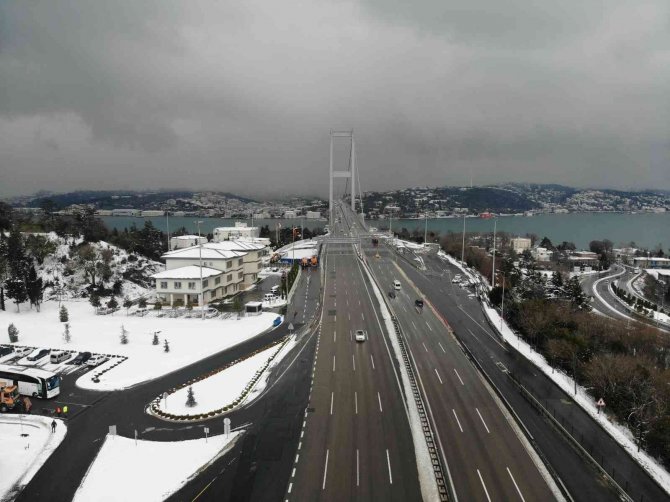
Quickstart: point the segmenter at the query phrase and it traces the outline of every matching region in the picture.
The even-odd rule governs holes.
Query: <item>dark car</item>
[[[13,347],[9,346],[0,346],[0,356],[4,356],[14,352],[14,351]]]
[[[28,362],[29,361],[36,361],[44,357],[50,353],[50,349],[42,349],[37,352],[27,357]]]
[[[81,352],[73,359],[71,360],[69,364],[76,365],[81,365],[87,362],[91,357],[91,353],[89,352]]]
[[[389,291],[388,294],[389,298],[394,299],[396,298],[396,294],[393,291]]]
[[[421,299],[416,299],[415,302],[415,306],[418,308],[422,309],[424,306],[424,301]]]

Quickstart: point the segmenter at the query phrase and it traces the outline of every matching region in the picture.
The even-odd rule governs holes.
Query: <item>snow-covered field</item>
[[[126,356],[127,360],[101,376],[98,384],[91,379],[95,371],[88,372],[78,379],[77,386],[100,390],[113,390],[125,388],[169,373],[255,336],[270,328],[277,315],[269,313],[236,319],[160,318],[149,315],[143,317],[127,316],[124,309],[110,315],[98,316],[86,300],[63,302],[69,312],[71,341],[67,344],[63,338],[64,324],[58,321],[58,303],[54,301],[44,302],[40,313],[24,307],[19,314],[12,308],[0,313],[0,332],[7,333],[7,326],[12,322],[19,330],[19,344],[46,348],[85,351]],[[129,342],[124,345],[120,343],[121,325],[127,330]],[[153,332],[158,332],[159,345],[152,345]],[[163,343],[168,340],[170,351],[165,353]],[[48,359],[38,361],[48,369]],[[114,364],[118,360],[111,360],[100,368]]]
[[[264,350],[221,371],[192,385],[195,398],[197,404],[192,407],[186,406],[188,387],[183,388],[170,395],[165,399],[160,400],[158,407],[161,411],[175,415],[188,416],[204,414],[233,404],[233,401],[242,395],[247,385],[264,366],[270,358],[274,357],[271,364],[265,370],[252,390],[246,396],[245,402],[251,400],[261,392],[265,385],[269,369],[280,361],[293,344],[289,342],[285,345],[277,345]]]
[[[51,418],[38,416],[24,415],[1,415],[0,420],[0,440],[4,452],[0,461],[2,476],[0,476],[0,501],[11,497],[11,493],[16,493],[28,483],[66,436],[66,425],[60,420],[56,420],[57,424],[56,433],[51,432]]]
[[[516,335],[506,322],[501,322],[500,316],[494,309],[484,306],[485,313],[508,343],[513,346],[523,355],[534,364],[568,394],[624,448],[670,494],[670,474],[655,460],[643,451],[638,452],[635,440],[627,428],[614,422],[614,419],[608,416],[606,407],[599,415],[593,399],[582,386],[577,385],[577,396],[574,395],[574,381],[567,375],[558,371],[554,371],[542,355],[532,349],[526,342]]]
[[[107,436],[96,458],[92,464],[74,496],[73,502],[125,502],[130,500],[145,501],[162,501],[177,491],[202,469],[226,452],[242,431],[233,432],[227,437],[223,435],[195,440],[176,442],[160,442],[137,440],[116,436]]]

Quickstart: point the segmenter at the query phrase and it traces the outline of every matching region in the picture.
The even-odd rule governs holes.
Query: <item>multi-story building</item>
[[[531,248],[531,238],[516,237],[511,239],[510,243],[513,250],[517,253],[521,253],[526,250]]]
[[[205,236],[189,235],[183,235],[179,236],[175,236],[170,238],[170,250],[181,249],[199,245],[207,243],[207,239]]]
[[[250,228],[245,222],[235,222],[235,227],[216,227],[213,232],[214,241],[219,242],[232,239],[245,238],[257,238],[260,234],[260,228],[255,226]]]

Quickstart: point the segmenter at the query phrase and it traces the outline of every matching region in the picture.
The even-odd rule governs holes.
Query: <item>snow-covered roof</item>
[[[201,239],[205,237],[200,237],[196,235],[182,235],[178,236],[175,236],[170,238],[182,240],[188,240]]]
[[[213,247],[207,247],[207,245],[203,245],[201,251],[199,250],[200,246],[193,246],[172,251],[165,253],[162,257],[166,259],[173,258],[197,259],[201,256],[204,259],[229,259],[244,256],[246,252],[212,248]]]
[[[191,265],[189,266],[181,267],[167,270],[153,274],[151,277],[155,279],[199,279],[201,275],[201,267]],[[205,278],[223,274],[223,271],[207,267],[202,267],[202,277]]]
[[[248,240],[226,240],[228,241],[215,242],[204,244],[203,247],[207,248],[223,250],[244,251],[253,251],[262,249],[266,247],[264,244],[250,241]]]

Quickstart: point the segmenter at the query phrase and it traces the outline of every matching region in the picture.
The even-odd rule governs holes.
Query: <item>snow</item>
[[[63,421],[57,420],[56,433],[51,433],[51,425],[52,419],[47,417],[27,415],[1,415],[0,420],[0,440],[6,453],[3,457],[2,468],[2,476],[0,476],[0,499],[4,500],[10,498],[29,482],[66,436],[66,426]],[[22,434],[26,434],[25,438]]]
[[[124,502],[128,500],[163,501],[182,487],[201,470],[221,456],[232,446],[242,431],[233,432],[227,437],[223,435],[200,439],[176,442],[159,442],[139,440],[117,436],[107,436],[98,454],[81,483],[73,499],[74,502]]]
[[[233,316],[227,319],[216,318],[203,320],[199,318],[157,318],[151,310],[145,317],[127,316],[124,308],[111,315],[98,316],[86,300],[63,302],[69,312],[71,343],[66,343],[63,338],[64,325],[58,322],[58,303],[54,301],[44,302],[40,313],[23,307],[20,314],[11,308],[4,312],[0,312],[0,324],[6,334],[8,324],[13,323],[19,330],[19,344],[38,347],[124,356],[128,359],[102,375],[99,383],[93,383],[92,378],[97,371],[118,363],[119,358],[114,358],[95,370],[82,375],[76,382],[79,387],[106,391],[126,388],[164,375],[249,339],[271,328],[277,314],[267,313],[237,319]],[[36,363],[45,369],[53,371],[64,367],[60,365],[51,365],[46,357]],[[120,343],[121,324],[128,332],[129,343],[124,345]],[[160,345],[152,345],[153,332],[159,332]],[[163,352],[163,339],[169,340],[170,352]]]
[[[258,386],[261,380],[265,382],[270,366],[264,367],[272,357],[272,364],[276,364],[286,352],[284,344],[279,344],[264,350],[192,385],[195,399],[197,403],[194,407],[186,406],[188,386],[178,390],[164,399],[159,400],[158,407],[161,411],[175,415],[186,416],[198,415],[221,409],[231,404],[244,394],[247,386],[259,371],[263,371],[266,377],[261,376],[255,383],[254,387],[242,402],[248,401],[259,393],[263,389]]]
[[[224,273],[223,271],[207,267],[201,267],[193,265],[186,266],[162,271],[152,275],[151,277],[155,279],[162,279],[166,278],[175,279],[199,279],[202,273],[203,278],[219,275]]]
[[[508,344],[513,346],[552,380],[565,392],[569,395],[625,449],[670,495],[670,474],[658,462],[643,451],[637,451],[637,446],[631,433],[625,426],[615,423],[613,418],[608,417],[606,410],[598,414],[594,399],[583,387],[577,385],[577,396],[574,395],[574,381],[564,373],[554,370],[542,355],[532,350],[530,346],[513,332],[506,322],[502,322],[498,312],[494,309],[484,305],[484,311],[491,322],[502,335]]]

